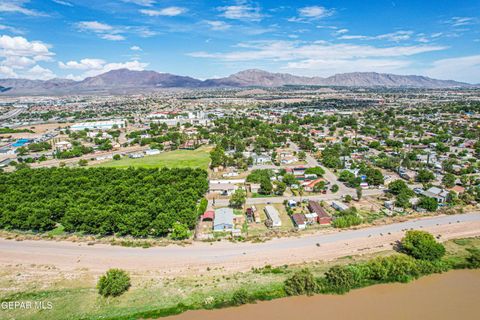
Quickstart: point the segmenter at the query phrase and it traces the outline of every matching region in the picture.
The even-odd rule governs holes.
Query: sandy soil
[[[470,213],[456,216],[440,216],[382,226],[324,234],[317,234],[301,237],[276,239],[263,243],[233,243],[229,242],[199,243],[182,247],[174,245],[166,247],[157,247],[145,249],[137,248],[115,247],[101,244],[92,246],[85,243],[42,241],[28,241],[0,240],[0,266],[25,265],[29,264],[54,266],[58,271],[71,272],[81,269],[100,274],[109,268],[115,267],[133,271],[143,270],[160,272],[166,275],[193,274],[204,272],[207,268],[228,271],[246,271],[253,267],[260,267],[267,264],[278,265],[324,260],[332,260],[343,256],[365,254],[390,249],[394,243],[402,238],[406,229],[419,229],[429,231],[443,240],[455,238],[480,236],[480,213]]]

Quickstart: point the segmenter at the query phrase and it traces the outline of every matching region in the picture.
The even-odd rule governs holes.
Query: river
[[[355,320],[363,319],[374,320],[398,320],[411,319],[434,320],[460,319],[465,320],[472,319],[480,319],[479,307],[480,303],[480,270],[459,270],[425,277],[407,284],[390,284],[378,285],[351,291],[345,295],[319,295],[311,297],[297,297],[287,298],[230,308],[208,311],[204,310],[192,311],[176,316],[164,318],[170,320],[257,320],[293,320],[297,319],[308,320],[328,319]]]

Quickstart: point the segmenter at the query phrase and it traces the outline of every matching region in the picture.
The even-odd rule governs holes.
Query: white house
[[[264,209],[264,211],[267,217],[267,221],[269,222],[272,227],[280,227],[282,224],[279,213],[273,206],[269,205],[267,205]]]

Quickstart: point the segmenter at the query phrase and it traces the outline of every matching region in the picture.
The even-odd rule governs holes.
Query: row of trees
[[[445,247],[436,241],[432,235],[423,231],[408,231],[401,242],[400,249],[402,253],[384,257],[378,257],[366,262],[346,265],[333,266],[326,272],[324,277],[316,278],[309,270],[305,269],[297,272],[283,283],[286,295],[311,295],[317,293],[344,293],[354,288],[358,288],[377,283],[396,282],[407,282],[423,275],[442,272],[454,267],[449,261],[440,259],[445,255]],[[466,259],[467,267],[478,268],[480,255],[475,251]]]
[[[131,235],[136,237],[161,236],[168,234],[177,222],[190,229],[194,227],[198,216],[198,203],[208,189],[207,172],[199,169],[135,169],[131,168],[123,170],[108,168],[75,169],[59,168],[30,169],[26,168],[10,173],[0,173],[0,228],[7,229],[30,230],[43,232],[55,228],[58,223],[62,224],[67,232],[79,232],[104,235],[116,234],[121,235]],[[183,230],[177,225],[177,231],[183,235]]]

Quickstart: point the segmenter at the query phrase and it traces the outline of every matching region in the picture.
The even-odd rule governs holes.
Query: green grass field
[[[187,167],[192,168],[198,168],[207,169],[210,161],[209,151],[210,153],[212,147],[203,146],[195,150],[178,150],[167,152],[163,152],[159,155],[147,156],[137,159],[123,158],[120,160],[114,160],[96,165],[103,167],[126,168],[130,167],[147,168],[160,168],[164,167],[175,168],[183,168]]]

